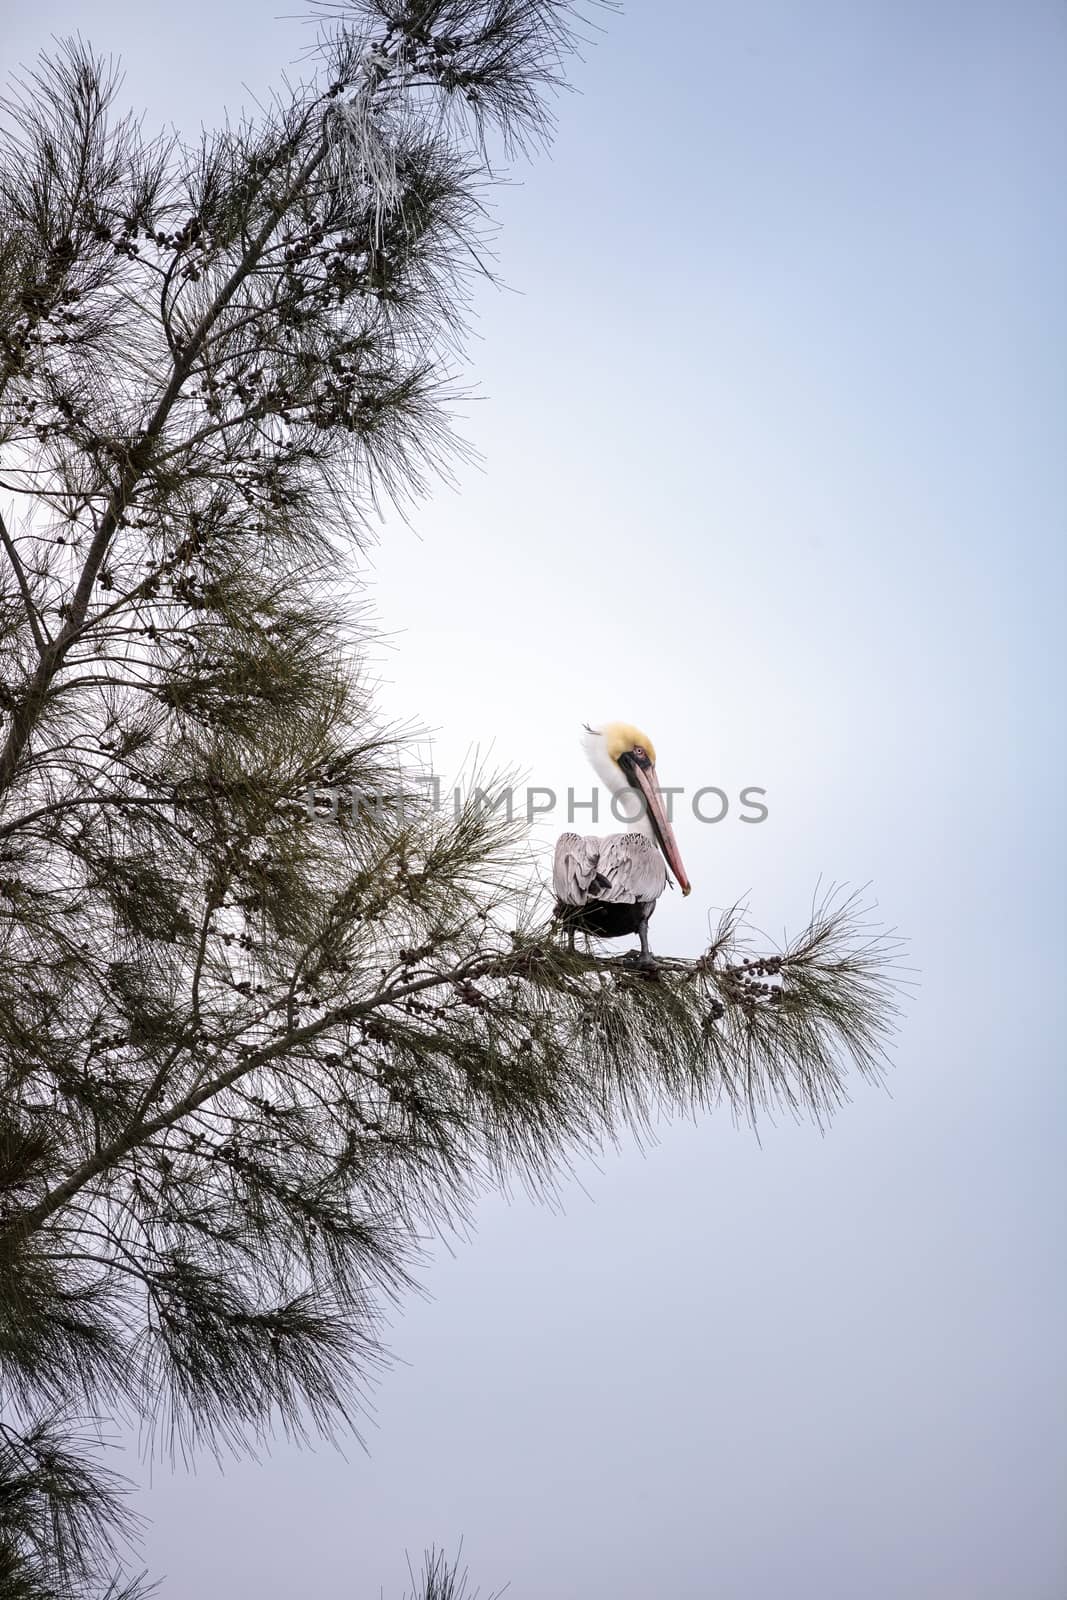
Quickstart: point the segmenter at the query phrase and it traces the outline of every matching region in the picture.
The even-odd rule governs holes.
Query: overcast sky
[[[479,292],[473,374],[481,392],[461,424],[484,457],[414,517],[383,529],[373,594],[393,646],[382,658],[388,706],[436,727],[443,760],[478,744],[551,785],[586,784],[578,725],[608,715],[637,721],[656,739],[663,782],[767,789],[767,822],[677,825],[694,893],[659,910],[652,941],[677,954],[699,950],[710,910],[747,895],[755,921],[775,931],[801,924],[819,878],[872,883],[882,917],[908,934],[920,984],[908,1006],[887,1093],[861,1086],[825,1138],[808,1125],[737,1129],[726,1115],[662,1128],[643,1154],[628,1141],[565,1184],[561,1211],[487,1196],[471,1238],[435,1252],[423,1298],[402,1308],[362,1452],[276,1450],[270,1462],[153,1473],[145,1559],[173,1597],[351,1600],[402,1593],[406,1551],[459,1540],[483,1594],[510,1580],[509,1600],[1058,1600],[1067,1592],[1065,1432],[1062,647],[1065,514],[1064,94],[1067,18],[1061,3],[966,0],[634,0],[577,67],[554,151],[497,196],[504,291]],[[12,65],[72,28],[125,59],[128,102],[191,133],[268,84],[295,58],[307,32],[247,0],[8,0],[4,57]]]

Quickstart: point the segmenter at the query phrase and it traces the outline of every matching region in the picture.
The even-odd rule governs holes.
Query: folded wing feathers
[[[592,882],[596,876],[600,841],[591,837],[583,837],[573,833],[566,833],[559,838],[555,851],[553,873],[553,886],[557,899],[569,905],[582,905],[587,897]]]
[[[583,905],[589,898],[620,903],[656,900],[664,890],[667,879],[666,866],[655,844],[644,835],[630,832],[601,837],[564,834],[558,840],[554,857],[553,888],[558,899],[567,905]]]

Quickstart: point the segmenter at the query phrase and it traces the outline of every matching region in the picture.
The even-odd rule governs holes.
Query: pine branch
[[[142,1578],[125,1578],[112,1570],[117,1545],[120,1549],[139,1520],[122,1503],[127,1486],[114,1474],[86,1462],[97,1444],[55,1414],[37,1419],[21,1429],[0,1422],[0,1592],[6,1600],[80,1600],[95,1589],[103,1600],[146,1600],[151,1591]]]
[[[776,1103],[824,1118],[844,1096],[842,1055],[869,1079],[880,1077],[893,1012],[892,941],[864,927],[861,908],[854,897],[820,906],[808,930],[787,949],[756,955],[740,953],[736,912],[727,917],[707,952],[695,959],[662,958],[650,972],[634,964],[632,957],[606,957],[563,952],[546,933],[516,937],[512,949],[468,956],[450,966],[384,984],[355,1003],[327,1009],[303,1026],[282,1031],[268,1046],[243,1049],[234,1065],[196,1082],[184,1096],[151,1118],[141,1115],[29,1209],[8,1218],[11,1236],[25,1239],[93,1181],[245,1079],[326,1040],[345,1046],[337,1031],[370,1022],[386,1036],[415,996],[425,997],[429,1011],[440,1011],[442,997],[456,995],[475,1012],[492,1013],[502,997],[492,986],[520,979],[568,1008],[571,1035],[595,1026],[606,995],[602,978],[611,975],[617,992],[651,1020],[673,1029],[701,1052],[691,1066],[690,1092],[704,1104],[724,1095],[750,1118]],[[141,1101],[139,1112],[149,1104],[175,1061],[173,1053]],[[637,1070],[658,1066],[634,1056]],[[204,961],[206,923],[198,961]]]

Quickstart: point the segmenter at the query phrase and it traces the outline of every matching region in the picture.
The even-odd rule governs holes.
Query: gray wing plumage
[[[600,840],[567,832],[557,840],[553,869],[553,888],[557,899],[568,905],[582,905],[588,897],[591,883],[596,877]]]
[[[666,865],[655,844],[644,835],[631,832],[602,837],[565,834],[558,840],[554,857],[553,886],[557,899],[567,905],[580,906],[590,899],[620,903],[657,900],[665,888],[667,879]]]

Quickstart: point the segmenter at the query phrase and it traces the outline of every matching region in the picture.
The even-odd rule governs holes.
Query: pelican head
[[[614,795],[631,788],[641,796],[643,814],[658,845],[684,896],[690,893],[691,886],[682,863],[676,837],[661,800],[656,771],[656,753],[652,740],[634,725],[623,722],[607,722],[596,728],[584,725],[583,743],[592,765]]]

